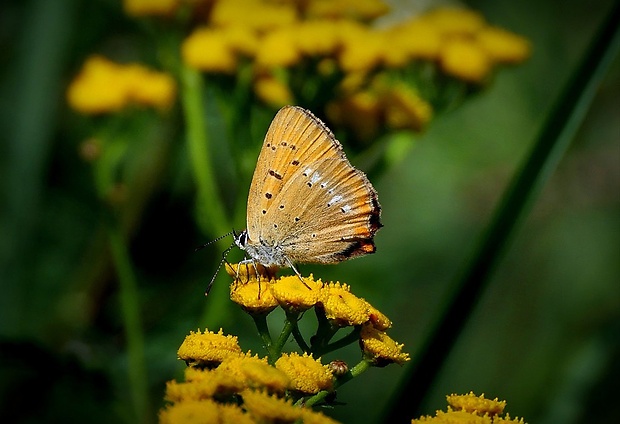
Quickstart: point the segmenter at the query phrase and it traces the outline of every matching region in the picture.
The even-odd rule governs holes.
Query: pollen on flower
[[[312,394],[317,393],[322,390],[330,390],[333,386],[333,374],[328,366],[321,364],[320,359],[315,360],[312,356],[305,353],[302,356],[297,353],[284,354],[275,362],[275,367],[280,370],[290,378],[290,388],[297,391],[308,394]]]
[[[496,398],[492,400],[485,398],[484,394],[477,396],[471,391],[469,394],[461,395],[454,394],[446,396],[448,404],[455,410],[462,410],[470,413],[474,412],[480,415],[487,414],[491,416],[502,414],[506,405],[506,401],[500,401]]]
[[[321,280],[315,281],[312,275],[308,277],[304,277],[304,282],[300,281],[299,276],[285,276],[278,279],[270,286],[271,292],[282,308],[289,310],[303,311],[312,307],[316,304],[319,299],[322,284]]]
[[[374,365],[380,367],[385,366],[391,363],[396,363],[401,365],[410,360],[409,354],[401,351],[405,345],[397,343],[384,332],[376,329],[371,325],[367,324],[362,327],[360,338],[362,349],[367,357],[373,361]]]
[[[238,344],[236,336],[224,335],[222,329],[217,333],[206,331],[203,333],[199,332],[192,332],[187,336],[177,352],[178,357],[190,365],[204,367],[211,367],[220,363],[229,356],[237,356],[241,353],[241,349]]]
[[[293,422],[301,417],[302,412],[301,408],[294,406],[290,400],[285,400],[275,396],[270,395],[265,392],[247,389],[240,393],[243,400],[243,407],[257,422]]]

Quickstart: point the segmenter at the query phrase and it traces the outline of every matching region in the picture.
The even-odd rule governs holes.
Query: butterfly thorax
[[[281,268],[289,267],[291,263],[290,259],[286,256],[278,245],[270,245],[261,239],[257,243],[250,239],[246,229],[244,230],[234,239],[235,243],[240,249],[245,250],[252,259],[262,265],[268,268],[276,266],[276,267]]]

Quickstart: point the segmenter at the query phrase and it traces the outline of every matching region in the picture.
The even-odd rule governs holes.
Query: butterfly
[[[382,226],[380,221],[381,209],[376,191],[365,174],[351,165],[344,152],[342,146],[325,124],[306,109],[296,106],[286,106],[278,111],[268,130],[259,155],[249,191],[247,207],[247,228],[235,236],[235,244],[247,253],[249,262],[261,265],[272,273],[281,268],[291,268],[300,276],[294,265],[300,263],[331,264],[375,252],[374,235]]]

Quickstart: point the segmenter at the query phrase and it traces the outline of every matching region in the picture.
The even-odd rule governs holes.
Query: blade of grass
[[[420,412],[419,407],[450,352],[495,269],[506,250],[508,243],[531,207],[534,200],[562,157],[585,115],[610,63],[617,53],[620,46],[620,4],[616,3],[597,33],[580,63],[547,118],[530,153],[508,188],[472,259],[467,262],[465,269],[449,298],[445,303],[443,311],[429,338],[416,357],[387,414],[386,422],[408,422]]]

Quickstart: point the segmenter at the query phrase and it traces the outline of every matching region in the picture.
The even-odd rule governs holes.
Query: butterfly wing
[[[248,199],[247,218],[249,243],[263,243],[278,249],[292,262],[335,263],[351,257],[374,252],[373,236],[380,227],[380,208],[376,192],[364,174],[349,163],[340,144],[326,126],[310,112],[300,107],[288,106],[279,110],[268,131],[257,164]]]

